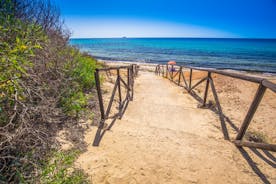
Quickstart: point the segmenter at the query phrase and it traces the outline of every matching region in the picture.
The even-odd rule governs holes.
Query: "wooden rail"
[[[276,151],[276,145],[272,144],[260,143],[255,143],[246,141],[242,141],[247,129],[265,93],[266,89],[269,89],[275,93],[276,93],[276,84],[273,83],[263,78],[259,77],[248,76],[236,73],[234,73],[218,70],[206,68],[193,67],[172,65],[157,65],[155,69],[155,73],[162,76],[167,78],[179,86],[181,86],[185,89],[191,94],[195,94],[196,93],[192,90],[200,84],[206,80],[206,85],[205,89],[202,103],[202,107],[206,106],[206,101],[207,99],[209,86],[211,86],[211,90],[213,94],[215,100],[218,113],[220,118],[221,124],[225,139],[229,140],[229,138],[224,120],[225,119],[219,100],[213,80],[212,75],[213,73],[218,74],[251,82],[258,83],[259,85],[258,89],[252,102],[247,113],[239,130],[235,140],[233,142],[235,145],[240,147],[243,146],[263,149],[272,151]],[[192,80],[193,70],[203,71],[207,72],[207,76],[197,82],[196,84],[192,85]],[[184,72],[189,72],[189,81],[185,77]],[[179,75],[177,82],[173,79],[178,75]],[[184,82],[184,85],[181,84],[181,78]]]
[[[100,110],[101,116],[101,120],[99,124],[99,128],[103,128],[104,123],[106,119],[117,117],[121,118],[124,111],[127,106],[128,102],[133,100],[134,92],[134,79],[138,74],[138,66],[135,64],[127,66],[112,67],[97,69],[96,70],[94,74],[95,75],[96,87],[97,91]],[[100,75],[99,73],[104,71],[109,73],[112,69],[116,71],[116,79],[112,92],[107,108],[106,110],[104,107],[101,85],[100,82]],[[115,116],[109,117],[112,105],[113,104],[116,92],[118,93],[119,103],[118,113]],[[124,81],[122,77],[121,76],[121,70],[127,70],[127,81]],[[122,96],[121,89],[122,87],[126,88],[126,96],[124,99]]]

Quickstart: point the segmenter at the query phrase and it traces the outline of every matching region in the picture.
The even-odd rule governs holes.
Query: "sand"
[[[105,132],[98,147],[92,146],[98,127],[91,127],[86,133],[87,151],[78,158],[76,166],[82,168],[90,177],[92,183],[112,183],[116,184],[133,183],[255,183],[276,183],[276,154],[272,152],[253,150],[247,148],[239,149],[228,140],[224,140],[220,125],[219,117],[209,109],[198,108],[198,102],[188,93],[168,80],[154,74],[147,65],[139,74],[135,82],[135,91],[134,100],[129,105],[122,119],[115,122],[111,129]],[[238,128],[254,94],[255,85],[241,82],[236,84],[234,80],[217,76],[215,81],[223,109]],[[262,132],[270,142],[275,143],[275,118],[275,94],[269,92],[263,99],[269,103],[262,105],[258,111],[251,127],[252,131]],[[113,84],[107,81],[104,87],[106,91],[105,98],[105,105]],[[230,138],[235,138],[236,130],[228,126]],[[202,97],[204,85],[201,85],[197,90]],[[241,91],[241,87],[248,90]]]

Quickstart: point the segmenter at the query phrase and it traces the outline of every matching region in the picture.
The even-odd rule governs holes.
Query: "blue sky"
[[[72,37],[81,38],[106,37],[120,37],[124,36],[131,37],[231,37],[254,38],[276,38],[276,0],[155,0],[80,0],[76,1],[70,0],[53,0],[59,8],[67,26],[72,32]]]

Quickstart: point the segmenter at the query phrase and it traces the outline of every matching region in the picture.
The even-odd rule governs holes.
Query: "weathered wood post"
[[[121,84],[120,86],[121,80],[120,73],[120,69],[117,69],[117,73],[118,83],[118,88],[119,102],[119,109],[121,112],[122,107],[121,104],[122,100],[121,91]]]
[[[168,78],[168,64],[166,64],[166,78]]]
[[[191,89],[192,75],[192,71],[193,71],[190,67],[190,71],[189,82],[189,91]]]
[[[130,99],[130,92],[131,88],[130,83],[130,67],[128,67],[127,70],[127,88],[128,86],[127,93],[127,98]]]
[[[105,116],[104,109],[103,100],[101,90],[100,84],[99,71],[100,70],[96,69],[94,74],[95,78],[96,86],[98,97],[99,104],[100,108],[101,117],[101,121],[99,125],[99,127],[103,127],[103,124],[105,120]]]
[[[134,65],[132,65],[131,68],[131,93],[132,91],[131,96],[131,100],[133,100],[134,92]]]
[[[180,85],[180,81],[182,73],[182,66],[180,66],[179,72],[178,85],[179,86]]]
[[[138,69],[139,67],[136,63],[135,66],[135,77],[139,76],[138,75]]]
[[[206,106],[206,102],[208,94],[209,85],[209,81],[211,77],[211,72],[208,72],[208,77],[206,81],[206,86],[205,90],[203,103],[203,107]]]
[[[171,76],[170,74],[171,80],[172,81],[173,81],[174,67],[174,65],[171,65],[170,69],[171,71]]]

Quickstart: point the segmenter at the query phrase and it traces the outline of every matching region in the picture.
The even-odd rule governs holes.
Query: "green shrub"
[[[87,105],[87,98],[83,92],[81,91],[77,91],[71,90],[66,96],[62,98],[61,103],[61,105],[64,111],[69,115],[74,115],[78,116],[80,112],[80,111],[85,110],[85,106]]]
[[[33,66],[31,59],[34,55],[35,51],[41,48],[41,42],[45,42],[47,39],[40,25],[27,24],[18,19],[11,16],[5,16],[0,14],[0,36],[0,95],[1,99],[6,99],[8,103],[13,103],[14,99],[14,95],[16,92],[19,99],[24,99],[21,88],[22,88],[19,84],[20,78],[29,76],[27,70]],[[0,107],[2,106],[2,110],[6,109],[2,105],[0,101]],[[4,16],[5,20],[1,20]]]
[[[87,176],[80,170],[73,168],[73,164],[79,153],[76,151],[71,151],[67,152],[55,152],[51,157],[51,159],[46,162],[44,167],[43,168],[41,176],[40,181],[43,184],[79,184],[88,183]]]
[[[61,102],[60,104],[64,111],[69,115],[74,115],[78,116],[80,112],[85,110],[89,96],[86,96],[84,93],[92,89],[95,84],[94,72],[97,67],[101,66],[97,64],[96,60],[89,56],[84,55],[73,49],[74,50],[70,50],[66,51],[71,53],[69,54],[75,59],[72,59],[72,62],[68,62],[66,66],[67,74],[70,79],[70,84],[69,84],[62,90],[64,91],[62,97]]]
[[[59,15],[54,5],[49,1],[39,0],[35,1],[29,0],[2,0],[0,3],[0,123],[1,131],[0,144],[2,145],[0,155],[2,159],[0,159],[1,172],[0,175],[0,183],[33,183],[34,180],[39,180],[37,173],[41,172],[40,163],[47,157],[49,150],[56,148],[54,137],[59,130],[55,127],[70,127],[70,123],[76,123],[72,119],[66,118],[69,115],[77,115],[86,109],[89,96],[85,93],[92,88],[95,83],[94,74],[97,63],[92,57],[83,54],[68,44],[69,35],[62,27],[62,21],[59,20]],[[42,183],[81,183],[84,176],[81,172],[75,170],[71,172],[67,169],[76,157],[70,153],[58,153],[45,166],[41,180]],[[32,154],[28,156],[31,151]]]
[[[97,66],[96,60],[88,56],[78,56],[76,59],[75,67],[72,70],[71,76],[81,85],[82,89],[87,89],[92,88],[95,84],[95,82],[94,73]]]

